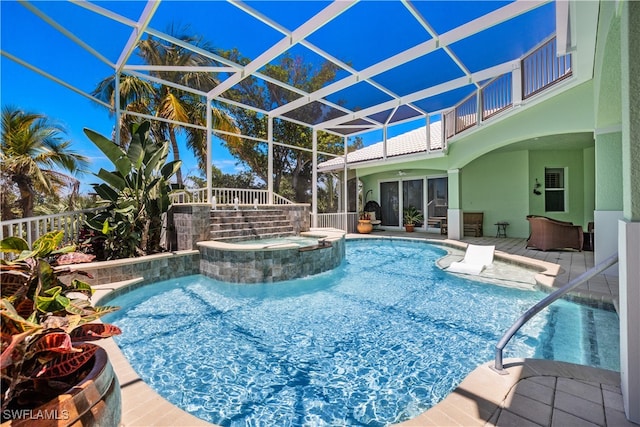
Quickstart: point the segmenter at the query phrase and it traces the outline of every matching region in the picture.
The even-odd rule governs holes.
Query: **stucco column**
[[[622,184],[622,170],[620,166],[622,159],[622,133],[620,124],[596,130],[594,134],[595,144],[595,201],[594,222],[595,226],[594,235],[594,258],[596,265],[618,251],[618,221],[623,218],[623,204],[621,188]],[[612,274],[617,273],[617,268],[613,267],[606,272]]]
[[[621,47],[622,139],[622,165],[623,183],[622,190],[624,219],[619,222],[619,245],[620,293],[619,298],[620,320],[621,384],[626,416],[633,422],[640,423],[640,346],[640,272],[640,198],[640,100],[638,96],[640,90],[640,2],[622,2],[621,25]]]
[[[447,170],[448,180],[448,209],[447,213],[448,219],[448,238],[453,239],[460,239],[462,236],[462,223],[463,217],[461,207],[461,202],[460,169]]]

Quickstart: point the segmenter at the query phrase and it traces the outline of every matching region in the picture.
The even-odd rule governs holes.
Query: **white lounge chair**
[[[465,255],[463,260],[459,262],[452,262],[446,271],[457,273],[476,275],[480,274],[486,267],[492,264],[494,255],[495,245],[478,245],[468,244]]]

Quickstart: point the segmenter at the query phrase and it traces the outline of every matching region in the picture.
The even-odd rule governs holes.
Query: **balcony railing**
[[[512,73],[506,73],[492,80],[481,89],[482,105],[482,120],[485,120],[509,108],[513,105],[512,88]]]
[[[513,106],[515,102],[527,99],[541,92],[572,75],[571,60],[571,54],[557,56],[555,37],[542,44],[520,61],[520,70],[503,74],[491,80],[483,85],[475,92],[448,111],[443,112],[444,130],[445,138],[449,139],[460,133],[477,125],[479,121],[484,121]],[[478,95],[481,99],[478,104]],[[481,110],[478,115],[478,106]]]
[[[522,60],[522,98],[526,99],[554,84],[572,75],[571,60],[571,54],[557,56],[555,37],[538,48]]]

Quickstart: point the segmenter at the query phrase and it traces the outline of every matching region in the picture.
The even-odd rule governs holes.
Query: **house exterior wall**
[[[539,151],[535,150],[530,152],[529,159],[529,168],[532,176],[542,183],[541,191],[542,195],[535,195],[529,190],[530,214],[548,216],[563,221],[569,221],[586,229],[587,224],[583,222],[585,217],[585,206],[584,183],[585,179],[583,150],[551,150]],[[566,168],[565,185],[567,194],[565,212],[545,212],[544,180],[546,167],[553,168]],[[589,169],[593,169],[593,165],[589,165]],[[534,179],[530,186],[533,188]]]
[[[508,222],[507,236],[512,237],[527,237],[529,233],[529,227],[525,217],[529,212],[529,194],[532,190],[529,186],[528,162],[528,151],[523,151],[493,153],[485,155],[471,162],[462,169],[460,174],[461,188],[461,207],[463,211],[472,212],[483,212],[484,223],[483,227],[485,235],[491,235],[496,233],[495,223],[502,221]]]

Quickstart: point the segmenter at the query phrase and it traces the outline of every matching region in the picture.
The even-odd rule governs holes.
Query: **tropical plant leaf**
[[[3,266],[0,278],[0,282],[2,286],[1,293],[3,297],[8,297],[13,296],[20,292],[25,292],[25,287],[29,287],[30,275],[22,270],[23,266],[14,266],[16,270]]]
[[[127,156],[132,165],[133,168],[138,169],[141,167],[143,162],[145,153],[142,145],[139,141],[135,141],[130,144],[127,152]]]
[[[94,291],[91,286],[91,285],[83,281],[77,279],[73,279],[71,283],[71,286],[74,291],[81,292],[89,296],[93,295]]]
[[[107,234],[108,234],[111,228],[109,223],[108,219],[104,221],[102,228],[102,233],[106,235]]]
[[[104,200],[108,201],[113,202],[117,201],[118,197],[118,193],[114,189],[109,186],[105,184],[93,184],[94,191]]]
[[[28,330],[19,334],[14,334],[10,336],[10,341],[8,345],[3,344],[4,348],[0,356],[0,368],[5,369],[21,360],[25,353],[19,348],[24,346],[26,338],[32,335],[32,330]],[[6,337],[3,333],[2,337],[2,341],[5,342]]]
[[[0,313],[2,317],[2,330],[11,333],[20,332],[30,330],[41,329],[40,325],[27,319],[20,315],[14,307],[9,301],[2,299],[0,302]]]
[[[0,241],[0,252],[7,252],[20,253],[24,251],[28,251],[29,247],[28,243],[23,239],[16,236],[12,236],[5,238]]]
[[[115,312],[120,309],[120,307],[114,306],[101,306],[97,307],[94,307],[94,311],[91,313],[83,315],[81,320],[79,324],[83,324],[92,322],[109,313]]]
[[[55,274],[53,269],[49,263],[41,259],[38,264],[39,275],[38,276],[39,285],[41,289],[41,292],[45,292],[49,289],[54,288],[60,286],[60,282]],[[36,292],[37,295],[40,292]]]
[[[182,160],[177,160],[175,161],[169,162],[164,165],[161,170],[161,173],[163,177],[167,180],[171,178],[180,168],[182,164]]]
[[[146,166],[144,173],[146,179],[150,178],[154,170],[157,170],[158,166],[162,164],[166,161],[166,150],[157,150],[150,158]]]
[[[39,353],[44,352],[67,353],[80,351],[77,349],[73,348],[71,337],[66,332],[48,332],[37,339],[29,348],[29,356]]]
[[[85,365],[93,356],[99,347],[92,344],[81,344],[77,346],[82,352],[66,353],[58,356],[42,366],[40,370],[35,373],[34,377],[42,379],[63,377],[76,371]]]
[[[101,168],[96,175],[98,177],[113,188],[119,190],[123,190],[127,185],[125,179],[119,174],[112,172],[107,171]]]
[[[95,259],[95,255],[82,253],[83,252],[75,252],[65,253],[67,254],[62,255],[56,259],[56,264],[60,266],[61,265],[68,265],[82,263],[87,263],[91,262]]]
[[[73,300],[64,308],[69,313],[77,315],[82,317],[85,316],[92,316],[95,312],[88,301],[84,300]],[[92,309],[88,310],[85,308],[89,307]]]
[[[126,155],[124,151],[117,145],[112,141],[108,139],[100,134],[90,129],[86,128],[84,130],[85,135],[102,151],[111,162],[115,165],[118,160],[122,157]]]
[[[76,246],[75,244],[71,244],[62,248],[56,249],[50,253],[52,254],[50,255],[57,255],[61,254],[65,255],[70,253],[74,253],[76,250]]]
[[[54,313],[64,309],[70,304],[70,299],[61,294],[62,290],[62,287],[58,286],[49,289],[44,292],[45,295],[40,295],[36,296],[35,303],[37,310],[43,313]]]
[[[96,323],[90,323],[88,324],[84,324],[77,327],[70,333],[71,339],[75,342],[81,342],[98,340],[121,334],[121,330],[116,326],[108,324]]]

